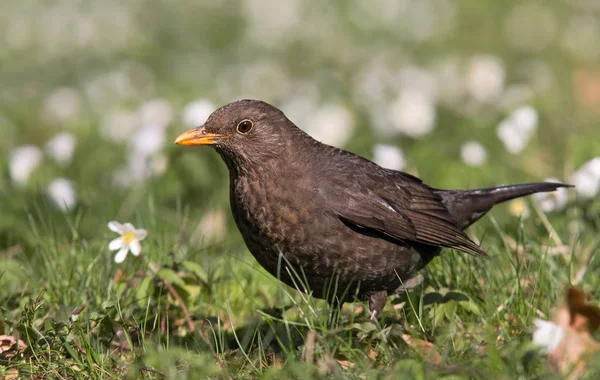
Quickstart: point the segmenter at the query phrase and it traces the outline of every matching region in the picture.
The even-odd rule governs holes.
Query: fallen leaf
[[[407,344],[410,347],[424,357],[424,359],[434,364],[438,365],[442,362],[442,357],[433,344],[424,340],[416,339],[407,334],[403,334],[402,338]]]
[[[536,320],[536,329],[533,336],[535,344],[542,346],[547,353],[550,364],[559,372],[571,380],[579,379],[585,375],[588,357],[600,350],[600,344],[591,335],[600,325],[600,307],[587,303],[588,297],[584,292],[575,288],[570,288],[567,293],[566,303],[557,310],[553,321]]]

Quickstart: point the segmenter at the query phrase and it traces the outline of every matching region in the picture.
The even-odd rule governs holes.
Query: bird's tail
[[[472,190],[436,190],[445,205],[453,216],[461,228],[465,229],[488,212],[494,205],[517,198],[540,192],[547,192],[554,191],[560,188],[573,186],[559,183],[545,182],[539,183],[519,184]]]

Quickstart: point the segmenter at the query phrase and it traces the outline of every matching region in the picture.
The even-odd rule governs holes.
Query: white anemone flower
[[[488,102],[500,95],[503,90],[505,81],[506,73],[502,61],[497,57],[490,55],[479,55],[472,58],[468,65],[466,76],[466,81],[467,89],[473,98],[481,102]]]
[[[533,198],[540,206],[543,211],[546,212],[560,211],[564,208],[568,201],[568,194],[566,188],[559,188],[555,191],[551,192],[537,193],[533,194]],[[549,178],[544,181],[546,182],[559,183],[562,182],[555,178]]]
[[[600,155],[582,165],[580,169],[573,173],[571,180],[578,195],[583,198],[594,198],[600,190]]]
[[[30,176],[43,161],[43,154],[40,148],[32,145],[27,145],[18,147],[13,150],[10,155],[9,168],[11,179],[17,186],[21,187],[26,184]]]
[[[486,162],[487,158],[487,153],[483,145],[476,141],[468,141],[461,146],[461,157],[464,162],[469,166],[476,167],[482,166]]]
[[[204,124],[209,116],[217,107],[209,100],[205,99],[198,99],[186,105],[182,113],[182,118],[183,122],[188,128],[192,128],[200,126]]]
[[[118,250],[114,260],[117,263],[122,263],[125,259],[130,250],[133,255],[138,256],[141,252],[142,248],[140,242],[146,238],[148,232],[144,229],[137,229],[130,223],[121,224],[115,221],[108,222],[108,228],[112,231],[120,234],[121,236],[113,240],[109,244],[109,248],[112,252]]]
[[[65,178],[59,178],[54,179],[48,186],[47,193],[50,198],[56,206],[58,208],[63,212],[67,212],[71,210],[76,206],[77,202],[77,194],[73,185],[72,181]]]
[[[379,165],[385,168],[396,170],[402,170],[406,165],[406,160],[403,151],[399,148],[395,146],[391,145],[383,144],[377,144],[374,148],[374,161]]]
[[[56,135],[45,145],[45,149],[48,154],[49,155],[54,158],[59,165],[64,167],[70,165],[75,149],[76,139],[74,135],[67,132],[63,132]]]
[[[436,110],[434,98],[430,95],[423,92],[412,90],[405,91],[396,99],[391,103],[389,112],[391,116],[392,123],[397,130],[410,137],[417,138],[427,135],[435,128],[436,118]]]
[[[534,344],[542,347],[544,352],[548,353],[552,353],[564,339],[566,334],[565,329],[553,322],[537,319],[534,321],[536,328],[533,334],[533,340]]]

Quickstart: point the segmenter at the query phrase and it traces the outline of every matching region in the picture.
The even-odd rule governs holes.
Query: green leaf
[[[147,305],[148,301],[152,294],[152,277],[144,277],[138,286],[136,290],[136,300],[139,306],[143,307]]]
[[[167,281],[173,285],[176,286],[183,288],[185,287],[185,283],[182,278],[177,275],[173,270],[166,268],[162,268],[158,271],[157,276]]]
[[[184,261],[182,264],[184,268],[191,272],[195,275],[204,283],[208,283],[208,275],[200,265],[194,262],[188,261]]]

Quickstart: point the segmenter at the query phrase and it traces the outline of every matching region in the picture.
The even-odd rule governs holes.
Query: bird
[[[399,171],[388,169],[356,154],[317,141],[298,127],[278,108],[260,100],[244,99],[222,106],[210,115],[204,125],[184,132],[174,143],[185,147],[208,145],[215,149],[227,166],[230,182],[230,203],[233,217],[247,247],[258,263],[271,274],[290,286],[336,305],[357,300],[368,303],[372,320],[379,318],[389,296],[408,291],[420,285],[424,279],[419,272],[446,247],[476,256],[488,256],[466,233],[465,229],[482,217],[496,204],[538,192],[547,192],[571,185],[547,182],[508,185],[471,190],[444,190],[431,187],[415,176]]]

